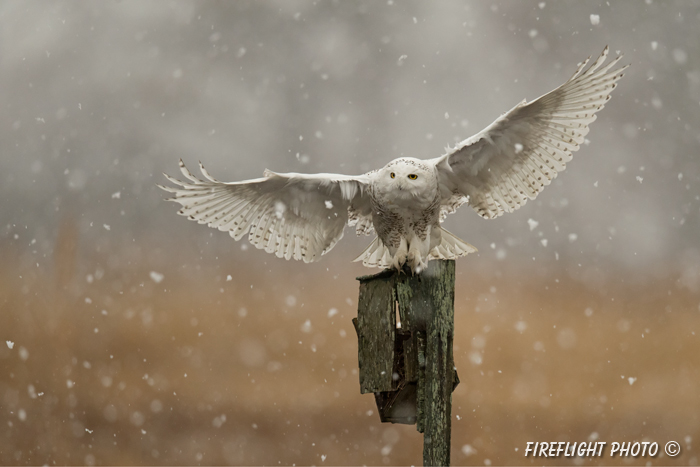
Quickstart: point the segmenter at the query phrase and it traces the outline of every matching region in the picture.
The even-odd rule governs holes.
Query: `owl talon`
[[[399,251],[395,256],[392,265],[392,267],[398,271],[402,271],[403,266],[406,265],[406,256],[405,252],[403,252]]]
[[[398,248],[395,253],[393,259],[392,263],[392,267],[398,271],[401,271],[403,266],[406,264],[407,258],[407,249],[408,251],[406,240],[402,238]]]

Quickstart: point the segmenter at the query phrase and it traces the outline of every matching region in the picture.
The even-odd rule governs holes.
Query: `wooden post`
[[[431,261],[421,274],[413,276],[388,269],[376,275],[359,277],[360,287],[357,318],[353,320],[358,336],[358,353],[361,393],[374,392],[381,422],[416,424],[418,431],[424,433],[424,450],[423,461],[425,466],[450,465],[451,393],[459,382],[453,360],[455,263],[451,260]],[[400,327],[397,327],[397,311],[400,319]]]

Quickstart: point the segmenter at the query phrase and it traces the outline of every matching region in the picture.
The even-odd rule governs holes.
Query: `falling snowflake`
[[[150,278],[156,283],[160,283],[164,278],[164,275],[155,271],[151,271],[149,274]]]

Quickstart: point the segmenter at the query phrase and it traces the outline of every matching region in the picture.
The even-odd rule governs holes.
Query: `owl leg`
[[[408,246],[405,238],[402,236],[399,246],[394,255],[392,263],[392,267],[396,269],[397,271],[401,272],[403,266],[406,262],[408,251]]]
[[[429,235],[425,240],[421,240],[418,236],[414,236],[410,244],[407,257],[407,262],[413,273],[420,273],[420,271],[427,267],[428,256],[430,244],[430,239]]]

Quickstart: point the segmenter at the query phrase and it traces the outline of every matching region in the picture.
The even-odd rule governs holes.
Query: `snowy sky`
[[[318,264],[286,262],[181,217],[155,183],[165,183],[162,171],[176,176],[180,157],[193,168],[200,159],[215,178],[228,181],[256,178],[267,168],[276,171],[362,173],[403,155],[428,159],[477,132],[523,99],[533,100],[569,79],[580,61],[609,47],[631,65],[565,172],[520,211],[487,221],[465,206],[449,218],[445,227],[480,250],[457,262],[454,356],[462,382],[453,394],[453,461],[483,465],[521,465],[526,440],[683,441],[682,463],[695,466],[698,420],[700,260],[700,10],[694,1],[426,1],[422,0],[308,1],[82,1],[0,1],[0,460],[1,464],[151,464],[414,465],[421,460],[422,438],[413,427],[380,425],[372,395],[359,395],[357,345],[351,319],[357,314],[357,276],[373,272],[352,261],[370,241],[351,232]]]
[[[400,156],[428,158],[442,154],[443,148],[477,132],[525,97],[530,100],[563,83],[586,56],[599,54],[605,45],[623,53],[630,68],[569,167],[541,196],[521,210],[493,221],[484,221],[466,207],[450,218],[446,227],[478,247],[485,263],[507,260],[514,267],[527,267],[533,259],[559,267],[612,268],[649,277],[683,273],[700,276],[688,263],[699,262],[700,167],[698,127],[700,123],[700,32],[697,9],[686,2],[491,2],[301,2],[285,1],[258,2],[5,2],[0,6],[2,105],[0,173],[1,219],[0,242],[24,249],[35,239],[32,249],[47,255],[53,251],[58,223],[68,215],[78,220],[82,249],[88,252],[100,245],[117,252],[126,245],[159,243],[172,250],[186,238],[207,238],[197,255],[227,255],[252,267],[272,259],[257,251],[244,251],[225,235],[181,220],[154,184],[164,182],[161,172],[176,174],[179,157],[194,166],[199,159],[220,180],[238,180],[260,176],[265,168],[280,171],[362,173]],[[330,256],[341,263],[354,258],[368,241],[349,234]]]

